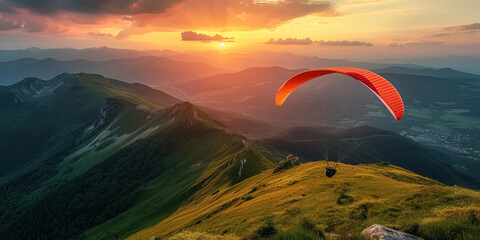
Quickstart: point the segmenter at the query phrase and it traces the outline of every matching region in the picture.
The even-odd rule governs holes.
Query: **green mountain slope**
[[[195,119],[188,112],[192,105],[182,104],[167,109],[158,117],[166,122],[172,122],[170,126],[115,153],[87,171],[77,176],[53,191],[36,204],[32,206],[6,229],[17,234],[16,238],[34,238],[43,233],[49,239],[63,239],[72,237],[90,228],[95,228],[86,234],[103,237],[124,236],[148,226],[170,214],[191,195],[205,186],[213,188],[225,185],[231,185],[267,169],[274,165],[254,149],[247,147],[241,137]],[[42,219],[45,224],[35,225],[30,224],[36,219]],[[64,232],[54,232],[59,228],[67,230]]]
[[[164,218],[205,184],[212,186],[232,185],[274,166],[248,139],[224,127],[192,104],[184,103],[160,91],[138,84],[129,84],[91,74],[63,74],[51,80],[27,79],[10,87],[3,94],[20,100],[2,108],[5,113],[22,110],[19,120],[3,126],[6,133],[17,139],[3,140],[2,152],[8,158],[2,158],[1,165],[5,166],[0,187],[0,235],[8,239],[62,239],[77,238],[90,228],[106,228],[111,230],[93,231],[95,236],[112,237],[116,235],[127,236]],[[81,101],[88,98],[90,102]]]
[[[139,84],[129,84],[95,75],[87,74],[62,74],[46,82],[31,77],[9,87],[0,94],[0,98],[5,99],[1,113],[2,117],[0,131],[4,137],[0,139],[0,145],[5,146],[0,149],[0,154],[5,157],[0,162],[0,177],[10,171],[15,170],[34,159],[40,159],[46,154],[45,158],[69,149],[83,138],[87,138],[108,125],[118,113],[132,112],[131,116],[148,115],[148,110],[159,109],[181,101],[166,94]],[[146,122],[124,117],[119,121],[125,121],[124,128],[136,129]],[[71,145],[57,147],[57,144]]]

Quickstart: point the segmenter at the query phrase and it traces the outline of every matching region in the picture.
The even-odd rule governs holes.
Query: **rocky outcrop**
[[[417,240],[421,239],[413,235],[402,232],[376,224],[373,225],[363,230],[361,234],[367,239],[374,240]]]
[[[123,108],[123,104],[118,101],[118,100],[110,98],[106,98],[104,101],[102,106],[100,110],[100,118],[96,124],[96,127],[102,126],[105,124],[110,122]]]
[[[30,77],[23,80],[9,87],[10,89],[0,97],[4,101],[10,100],[10,102],[17,104],[26,102],[25,100],[33,97],[38,94],[39,91],[45,86],[46,82],[40,79]]]
[[[279,172],[279,171],[291,168],[300,164],[299,158],[296,156],[294,156],[291,154],[287,156],[288,157],[284,160],[280,161],[276,168],[274,168],[273,173]]]

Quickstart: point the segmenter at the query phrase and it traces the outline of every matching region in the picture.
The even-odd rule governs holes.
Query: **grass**
[[[439,236],[452,236],[452,239],[473,239],[480,234],[480,228],[476,227],[480,210],[480,192],[457,187],[448,187],[434,181],[392,165],[373,164],[353,166],[341,164],[337,175],[329,179],[324,176],[324,162],[314,162],[305,164],[274,174],[268,170],[232,186],[224,186],[219,188],[215,198],[197,198],[195,203],[180,207],[176,212],[156,225],[132,235],[129,239],[146,239],[152,236],[167,235],[185,229],[192,231],[219,234],[226,232],[242,237],[253,235],[263,226],[268,228],[273,226],[278,233],[269,238],[276,239],[309,239],[310,233],[305,233],[298,224],[303,219],[308,219],[321,231],[326,233],[327,237],[331,234],[336,234],[345,239],[348,233],[352,234],[351,239],[361,239],[360,232],[365,228],[373,224],[377,224],[414,233],[426,239],[434,239]],[[221,211],[214,210],[234,199],[247,195],[254,198],[248,201],[237,201]],[[190,224],[191,220],[210,212],[209,218],[195,224]],[[266,225],[265,215],[270,217],[271,225]],[[393,174],[395,178],[387,177]]]
[[[214,235],[205,233],[197,232],[183,231],[185,232],[178,233],[170,237],[166,238],[166,240],[240,240],[240,238],[236,236],[232,235]]]

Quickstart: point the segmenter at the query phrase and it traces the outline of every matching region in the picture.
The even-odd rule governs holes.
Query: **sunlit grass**
[[[154,227],[140,232],[131,237],[141,239],[175,232],[181,229],[219,234],[226,232],[240,236],[255,235],[257,230],[268,222],[278,231],[272,239],[309,239],[310,234],[298,229],[298,223],[303,219],[308,219],[320,230],[327,234],[336,234],[346,239],[350,233],[353,239],[361,239],[360,232],[374,223],[416,234],[427,239],[433,239],[441,234],[451,236],[455,239],[460,239],[459,235],[472,240],[480,233],[480,228],[474,226],[480,212],[480,199],[479,192],[458,187],[448,187],[395,166],[374,164],[354,166],[339,164],[339,172],[332,178],[324,177],[324,162],[306,163],[274,174],[269,170],[233,186],[226,186],[219,188],[215,198],[206,196],[197,198],[196,202],[180,208],[177,212]],[[200,215],[210,215],[198,221]],[[232,204],[224,205],[233,199],[237,199]],[[291,236],[305,236],[298,238]]]

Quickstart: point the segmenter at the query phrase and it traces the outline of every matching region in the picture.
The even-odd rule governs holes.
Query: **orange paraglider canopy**
[[[333,73],[340,73],[351,77],[361,82],[371,90],[383,103],[388,109],[396,120],[400,120],[404,113],[404,105],[401,97],[393,85],[382,77],[372,72],[358,68],[344,67],[336,67],[332,68],[328,68],[309,70],[298,74],[287,80],[277,92],[275,101],[278,106],[282,105],[286,99],[293,91],[304,83],[318,77]]]

